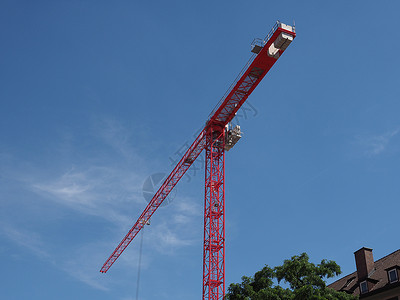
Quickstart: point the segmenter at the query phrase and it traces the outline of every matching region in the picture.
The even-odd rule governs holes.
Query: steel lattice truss
[[[125,237],[111,255],[101,269],[100,272],[105,273],[130,243],[138,233],[150,219],[150,218],[162,203],[187,170],[193,163],[205,147],[206,140],[204,131],[202,131],[171,173],[164,182],[147,206],[134,225],[129,231]]]
[[[203,276],[203,299],[214,299],[216,300],[223,299],[225,288],[225,196],[224,147],[224,128],[215,126],[209,129],[206,140],[206,163],[205,170],[206,174],[205,181],[205,200],[204,221]]]
[[[203,299],[214,300],[223,300],[225,291],[225,161],[224,138],[227,124],[234,118],[236,113],[256,87],[283,53],[287,47],[296,36],[294,27],[283,24],[278,21],[264,40],[257,40],[252,56],[210,115],[204,128],[160,187],[136,222],[101,268],[100,272],[106,273],[112,265],[149,220],[154,213],[204,149],[206,149],[204,230],[203,259]]]

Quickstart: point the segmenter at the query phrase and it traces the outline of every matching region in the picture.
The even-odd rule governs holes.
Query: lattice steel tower
[[[229,124],[248,97],[293,40],[296,35],[294,26],[285,25],[278,20],[265,39],[255,39],[252,44],[252,55],[248,62],[209,116],[205,126],[170,174],[165,180],[136,222],[99,271],[105,274],[111,266],[121,254],[158,208],[200,154],[204,149],[206,158],[205,171],[204,235],[203,252],[203,287],[202,298],[209,300],[223,300],[225,292],[225,152],[231,149],[241,137],[240,127],[230,128]]]

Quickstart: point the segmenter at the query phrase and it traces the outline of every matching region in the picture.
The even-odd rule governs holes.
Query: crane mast
[[[203,150],[205,150],[205,186],[204,219],[203,266],[203,285],[202,300],[223,300],[225,293],[225,150],[229,150],[232,146],[232,133],[236,134],[235,143],[240,137],[238,132],[227,131],[227,126],[248,97],[283,53],[296,36],[295,28],[277,21],[275,25],[264,39],[255,39],[252,44],[253,55],[209,116],[204,128],[160,187],[136,222],[101,268],[100,272],[105,274],[151,217]]]

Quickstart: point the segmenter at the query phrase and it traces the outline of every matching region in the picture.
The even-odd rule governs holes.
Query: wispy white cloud
[[[163,223],[156,226],[152,233],[154,233],[150,240],[155,241],[154,245],[158,251],[163,254],[172,254],[178,248],[191,245],[195,242],[193,240],[189,239],[182,238],[174,229],[167,225],[167,223]]]
[[[26,248],[40,258],[45,259],[49,259],[50,257],[49,253],[46,251],[46,247],[40,236],[36,233],[24,230],[20,230],[7,224],[2,224],[0,231],[0,235],[1,234],[10,240],[23,247]]]
[[[26,162],[15,157],[11,158],[15,164],[9,163],[7,168],[2,170],[2,175],[15,181],[27,191],[35,195],[35,210],[50,203],[56,207],[64,207],[83,215],[97,216],[99,220],[108,222],[107,228],[110,232],[86,242],[72,239],[65,245],[58,245],[59,251],[50,252],[50,238],[45,231],[34,232],[32,228],[19,227],[10,219],[2,226],[1,235],[65,272],[74,278],[96,289],[105,290],[110,289],[114,283],[98,271],[100,267],[117,244],[109,240],[110,234],[122,237],[134,222],[137,216],[146,205],[142,195],[141,186],[146,174],[142,169],[134,167],[136,161],[140,162],[142,158],[138,157],[131,145],[129,135],[122,125],[111,120],[96,128],[97,138],[114,150],[115,155],[106,160],[100,152],[99,157],[91,157],[83,162],[67,160],[53,169],[45,169],[30,162]],[[154,250],[143,254],[141,266],[145,268],[150,265],[154,252],[177,256],[177,250],[193,245],[195,241],[194,234],[195,220],[202,215],[201,206],[192,199],[178,196],[171,205],[164,208],[171,211],[166,218],[162,213],[152,225],[152,230],[145,234],[145,241],[150,249]],[[118,265],[127,270],[137,267],[138,259],[138,247],[131,247],[119,258]],[[77,150],[72,137],[67,147],[63,144],[61,153]],[[5,152],[0,155],[0,159],[10,160],[10,156]],[[22,212],[34,203],[27,201],[27,206],[18,208]],[[46,219],[46,212],[43,211],[42,219]],[[53,219],[52,222],[61,222],[66,221]]]
[[[375,156],[381,154],[386,150],[390,143],[392,139],[400,133],[400,127],[390,130],[378,135],[360,135],[356,136],[356,140],[357,144],[361,146],[365,155],[369,157]]]
[[[132,132],[128,130],[125,126],[118,121],[114,119],[108,118],[104,118],[96,120],[96,124],[93,130],[95,135],[100,138],[102,142],[110,147],[119,154],[123,156],[124,159],[131,161],[141,159],[136,153],[135,149],[132,146]]]
[[[148,238],[151,242],[152,246],[158,253],[166,255],[176,254],[177,250],[198,244],[201,244],[200,237],[202,230],[202,209],[200,205],[196,200],[189,197],[179,197],[169,206],[163,209],[168,209],[168,217],[160,219],[152,223],[151,234]]]
[[[177,214],[173,216],[173,221],[177,224],[183,225],[191,222],[191,218],[189,216],[182,214]]]
[[[113,167],[102,167],[92,166],[85,170],[80,170],[72,169],[56,178],[42,182],[33,182],[31,185],[32,190],[41,195],[46,199],[69,207],[82,213],[98,216],[119,225],[125,225],[132,220],[126,216],[126,210],[122,207],[130,205],[145,205],[141,195],[140,186],[136,183],[140,181],[141,176],[132,172],[126,171],[120,171]]]
[[[139,203],[140,211],[144,208],[145,204],[139,192],[135,191],[128,197],[123,194],[119,198],[117,189],[127,189],[124,193],[128,193],[129,189],[122,184],[115,187],[106,185],[117,180],[109,174],[115,174],[114,169],[93,167],[89,170],[79,171],[75,169],[69,171],[49,181],[32,184],[32,190],[48,200],[75,210],[82,214],[94,215],[110,222],[116,227],[115,233],[118,232],[118,236],[122,238],[128,229],[134,224],[134,217],[125,208]],[[167,218],[162,217],[152,224],[152,230],[145,233],[146,243],[150,249],[165,255],[176,255],[177,250],[197,243],[193,236],[195,222],[194,220],[202,215],[201,206],[192,199],[185,197],[178,197],[171,205],[161,209],[168,209],[170,214]],[[78,245],[78,250],[71,250],[69,256],[60,263],[55,254],[52,258],[57,262],[57,267],[63,270],[76,279],[96,289],[107,290],[109,285],[102,283],[102,275],[97,271],[117,244],[112,244],[108,241],[102,239],[96,244]],[[126,251],[119,259],[119,263],[128,269],[137,267],[138,247],[138,236],[134,242],[137,247],[129,247],[134,250]],[[39,252],[43,243],[36,243],[32,238],[30,243],[19,244],[33,251],[41,258],[49,254]],[[145,254],[142,260],[142,267],[148,266],[150,259]],[[20,232],[14,236],[21,236]]]
[[[174,211],[171,219],[172,221],[180,226],[187,224],[192,223],[194,218],[196,218],[202,216],[203,210],[203,208],[197,203],[192,199],[188,198],[180,198],[178,201],[174,202],[174,208],[173,206]]]
[[[201,205],[190,198],[182,198],[179,200],[182,200],[175,203],[175,207],[176,211],[182,213],[193,216],[198,216],[202,215],[203,211],[203,209]]]
[[[68,252],[62,251],[58,253],[47,250],[48,246],[41,236],[36,232],[5,225],[0,228],[0,234],[21,247],[28,250],[34,255],[66,273],[73,278],[90,286],[96,289],[105,291],[110,290],[110,286],[114,283],[112,279],[99,272],[100,268],[105,260],[105,255],[109,250],[110,244],[104,241],[100,241],[83,245],[74,245],[68,248]],[[120,258],[120,264],[126,268],[134,268],[138,266],[138,249],[133,249]],[[141,261],[141,267],[147,269],[149,259],[145,253]]]
[[[107,291],[112,283],[111,279],[99,272],[101,266],[105,259],[104,256],[108,247],[107,243],[101,242],[94,243],[79,246],[70,251],[70,255],[60,262],[58,262],[57,266],[74,278],[96,289]]]

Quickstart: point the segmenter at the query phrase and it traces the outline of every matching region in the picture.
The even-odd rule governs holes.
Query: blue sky
[[[248,110],[238,118],[244,137],[226,156],[226,209],[227,213],[226,284],[239,281],[242,275],[251,275],[265,265],[277,266],[285,259],[305,251],[315,263],[324,258],[337,260],[345,274],[355,270],[353,252],[363,246],[372,247],[376,259],[399,249],[397,224],[399,207],[400,91],[398,21],[399,2],[395,1],[140,1],[5,1],[0,2],[0,242],[2,299],[135,299],[139,241],[134,241],[107,274],[99,274],[99,269],[145,207],[142,187],[148,175],[171,172],[171,163],[204,123],[209,113],[250,56],[250,44],[253,38],[265,36],[277,19],[287,23],[296,22],[297,37],[250,97]],[[201,298],[204,170],[191,170],[179,185],[172,203],[159,209],[144,233],[140,299],[196,299]]]

